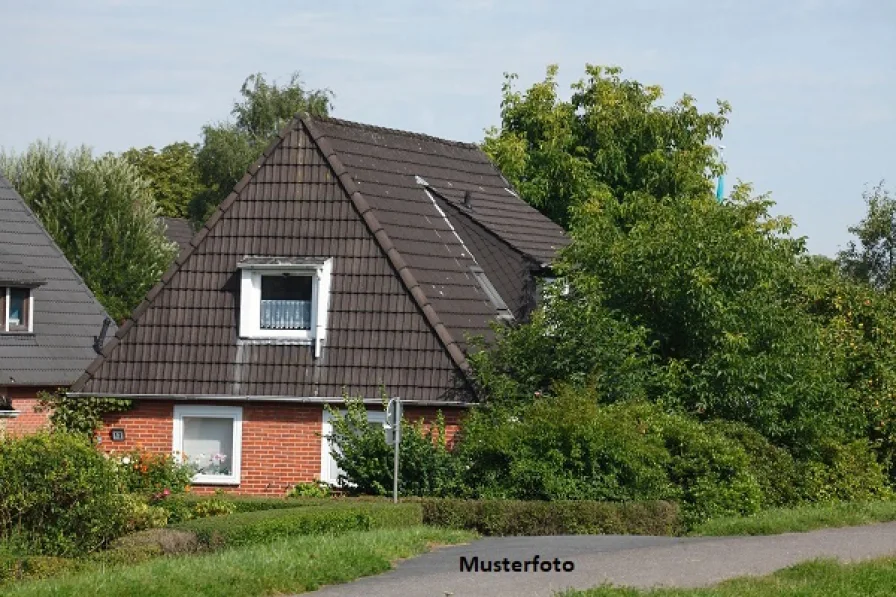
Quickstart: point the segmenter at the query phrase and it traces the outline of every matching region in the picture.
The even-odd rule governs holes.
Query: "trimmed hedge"
[[[195,533],[200,543],[213,548],[226,546],[262,543],[272,540],[296,535],[335,534],[358,530],[409,527],[422,524],[422,507],[418,504],[371,504],[342,506],[338,505],[264,510],[193,520],[170,527]]]
[[[675,535],[682,529],[678,504],[664,501],[650,501],[621,503],[586,501],[533,501],[428,499],[422,501],[423,517],[424,524],[474,530],[484,535],[534,535],[604,534],[657,535]]]
[[[371,496],[347,497],[326,497],[322,498],[310,497],[290,497],[286,498],[276,497],[240,496],[223,495],[207,496],[191,495],[184,495],[170,496],[156,504],[170,510],[186,507],[191,508],[196,504],[214,500],[230,503],[235,507],[234,512],[239,513],[260,511],[276,509],[287,509],[316,506],[331,506],[364,505],[372,503],[379,504],[391,503],[387,498]]]
[[[45,578],[78,571],[83,568],[83,563],[77,559],[51,556],[30,555],[26,556],[16,556],[0,554],[0,585],[16,581]]]

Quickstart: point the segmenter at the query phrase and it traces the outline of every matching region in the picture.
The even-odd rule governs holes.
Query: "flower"
[[[126,465],[130,464],[131,460],[129,457],[126,456],[121,459],[121,463],[125,465]]]

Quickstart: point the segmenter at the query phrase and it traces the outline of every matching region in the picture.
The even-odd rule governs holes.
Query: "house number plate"
[[[113,428],[111,431],[111,438],[113,442],[121,442],[125,440],[125,430],[121,428]]]

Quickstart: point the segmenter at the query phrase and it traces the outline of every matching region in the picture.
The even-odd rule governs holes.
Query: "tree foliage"
[[[858,238],[858,244],[852,240],[846,249],[838,253],[838,261],[844,273],[854,279],[868,284],[876,288],[891,291],[896,289],[896,200],[882,182],[862,195],[868,209],[865,218],[857,225],[849,228],[850,232]]]
[[[86,146],[69,151],[63,146],[37,142],[23,154],[0,154],[0,168],[36,214],[45,228],[110,315],[117,320],[125,318],[139,303],[149,288],[158,280],[173,258],[176,248],[165,239],[157,219],[157,207],[147,184],[132,165],[120,157],[108,155],[96,158]]]
[[[203,191],[204,187],[200,181],[196,154],[198,147],[185,142],[177,142],[166,146],[158,151],[152,145],[141,149],[131,148],[123,153],[122,157],[135,167],[142,178],[146,180],[158,206],[161,215],[170,217],[183,218],[188,216],[188,207],[191,200]]]
[[[325,89],[307,91],[298,73],[294,73],[286,84],[269,83],[261,72],[247,77],[240,90],[242,99],[234,103],[232,113],[234,120],[205,125],[202,130],[202,139],[197,154],[197,164],[200,180],[205,189],[194,196],[189,206],[189,214],[194,221],[203,221],[227,195],[253,162],[257,159],[280,129],[299,112],[306,112],[317,115],[327,115],[331,107],[332,92]]]
[[[655,85],[645,86],[635,81],[622,79],[622,69],[587,65],[585,77],[572,85],[572,97],[567,100],[558,97],[557,66],[549,66],[545,80],[532,86],[523,94],[515,88],[516,75],[506,75],[501,112],[501,127],[488,130],[483,147],[519,191],[524,199],[560,225],[568,228],[572,208],[599,194],[608,194],[620,199],[633,190],[659,197],[697,195],[712,188],[709,176],[717,176],[724,169],[709,141],[720,138],[731,107],[720,100],[716,112],[700,113],[692,96],[685,95],[670,106],[661,106],[662,89]]]

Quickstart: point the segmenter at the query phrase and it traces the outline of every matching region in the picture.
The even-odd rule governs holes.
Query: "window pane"
[[[196,466],[198,473],[210,475],[230,475],[232,471],[233,443],[233,430],[234,420],[227,418],[183,417],[183,446],[184,460]]]
[[[311,323],[312,278],[308,276],[262,276],[260,329],[297,330],[310,330]]]
[[[29,293],[28,289],[15,288],[11,288],[9,294],[9,300],[8,313],[10,326],[22,326],[27,324],[26,315],[27,302]]]

